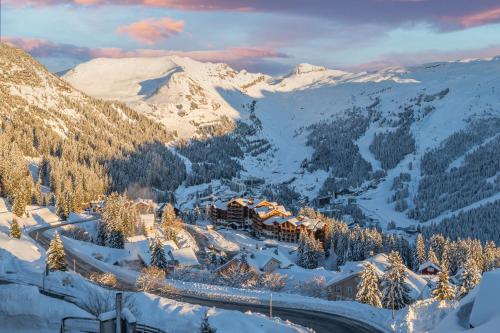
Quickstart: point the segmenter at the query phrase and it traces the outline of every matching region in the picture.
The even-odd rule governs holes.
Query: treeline
[[[435,172],[425,175],[421,180],[418,187],[418,192],[414,200],[415,204],[415,208],[409,211],[409,217],[422,221],[426,221],[438,216],[442,213],[449,210],[453,211],[467,206],[483,199],[491,196],[500,191],[500,176],[497,174],[500,169],[500,136],[496,136],[477,148],[472,152],[466,155],[461,165],[441,172]]]
[[[366,130],[369,124],[369,118],[362,115],[360,111],[356,109],[346,113],[345,117],[312,125],[307,128],[310,132],[305,143],[315,149],[309,162],[304,160],[303,164],[311,172],[321,169],[331,173],[321,188],[320,193],[322,195],[332,194],[351,187],[357,187],[364,181],[370,178],[370,174],[372,170],[370,163],[363,159],[357,146],[354,141],[360,138]]]
[[[0,48],[0,59],[3,75],[0,86],[0,141],[3,162],[15,166],[27,157],[39,161],[40,179],[41,184],[50,188],[63,215],[72,210],[78,210],[92,199],[96,199],[112,190],[122,190],[130,184],[139,182],[142,186],[176,187],[184,178],[183,163],[163,145],[174,138],[162,125],[130,109],[122,103],[101,101],[79,93],[44,68],[21,50],[2,44]],[[12,93],[11,84],[42,88],[46,92],[44,96],[30,98]],[[29,192],[28,180],[18,181],[17,187],[25,187]],[[2,188],[6,187],[4,183],[9,175],[2,173]],[[28,177],[26,166],[19,172]],[[5,189],[8,195],[12,200],[16,195]],[[16,151],[15,155],[8,156],[12,151]]]
[[[453,240],[465,239],[469,237],[480,240],[483,244],[488,241],[492,241],[500,247],[500,200],[463,212],[456,214],[451,217],[443,219],[440,223],[429,226],[422,229],[423,234],[429,237],[436,233],[442,234]]]

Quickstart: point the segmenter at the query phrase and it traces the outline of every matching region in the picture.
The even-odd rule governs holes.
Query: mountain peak
[[[325,71],[328,69],[326,67],[313,65],[308,63],[301,63],[297,65],[296,65],[293,70],[292,69],[291,75],[296,75],[305,74],[313,72],[320,72]]]

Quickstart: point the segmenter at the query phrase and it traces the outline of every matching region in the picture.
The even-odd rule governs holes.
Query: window
[[[335,291],[340,293],[341,291],[341,287],[340,286],[336,286],[335,289]]]
[[[347,292],[349,295],[352,294],[352,287],[350,286],[348,287],[347,288]]]

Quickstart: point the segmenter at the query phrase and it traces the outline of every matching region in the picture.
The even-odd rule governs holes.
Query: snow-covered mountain
[[[253,128],[250,132],[237,131],[229,136],[244,138],[241,155],[230,157],[238,160],[242,167],[239,178],[256,177],[263,178],[267,184],[286,184],[308,202],[318,197],[342,193],[346,196],[357,198],[357,204],[365,214],[385,224],[393,220],[398,224],[406,225],[419,221],[438,221],[457,212],[466,211],[500,199],[499,165],[500,101],[500,58],[434,63],[411,67],[396,67],[373,72],[350,73],[301,63],[287,75],[276,77],[233,70],[225,64],[202,63],[178,56],[152,59],[96,59],[76,67],[63,77],[67,82],[93,96],[124,101],[133,108],[154,117],[185,138],[200,137],[200,133],[212,133],[199,128],[226,118],[239,120]]]

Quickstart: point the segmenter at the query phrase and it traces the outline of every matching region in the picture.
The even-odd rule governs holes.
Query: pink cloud
[[[500,44],[492,45],[481,49],[449,51],[429,50],[413,53],[391,53],[369,62],[344,67],[344,69],[352,71],[362,71],[380,69],[397,66],[411,66],[434,62],[453,61],[464,59],[487,58],[500,55]]]
[[[268,12],[282,14],[319,17],[324,19],[358,23],[402,24],[406,23],[425,22],[433,24],[442,29],[457,29],[500,21],[498,0],[357,0],[348,1],[342,0],[218,0],[3,0],[6,4],[22,6],[24,5],[39,6],[69,4],[77,6],[86,6],[109,5],[158,7],[189,11],[221,11],[244,12]]]
[[[62,44],[39,39],[12,37],[2,37],[2,41],[10,43],[19,47],[35,57],[68,57],[82,61],[86,61],[93,58],[104,57],[112,58],[143,57],[179,56],[192,58],[199,61],[220,62],[227,63],[240,69],[245,64],[272,58],[285,58],[289,56],[271,48],[247,47],[233,47],[225,49],[215,50],[181,51],[174,50],[146,49],[126,50],[119,48],[95,48],[81,47],[69,44]]]
[[[500,7],[492,9],[472,14],[456,18],[451,18],[450,21],[455,22],[462,26],[467,28],[486,24],[500,21]]]
[[[138,41],[150,45],[154,45],[159,41],[175,35],[183,31],[184,27],[184,21],[180,20],[174,20],[168,17],[156,19],[151,18],[136,22],[126,26],[119,27],[116,31],[120,34],[125,34]]]

